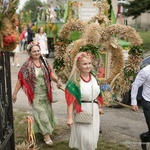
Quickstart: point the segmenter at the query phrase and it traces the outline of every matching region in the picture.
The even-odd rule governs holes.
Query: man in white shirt
[[[143,86],[142,97],[142,101],[141,101],[143,109],[143,110],[145,117],[148,128],[148,131],[144,133],[140,134],[140,138],[142,143],[141,144],[143,150],[147,150],[146,144],[148,143],[146,142],[150,142],[150,65],[147,65],[147,66],[140,70],[137,76],[136,77],[136,78],[132,85],[131,94],[131,102],[132,108],[134,111],[138,111],[137,100],[136,100],[138,92],[139,87],[142,86]]]

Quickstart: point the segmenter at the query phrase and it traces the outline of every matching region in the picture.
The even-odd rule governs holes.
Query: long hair
[[[43,29],[43,33],[44,33],[44,29],[41,25],[41,27],[39,27],[37,33],[40,33],[41,29]]]
[[[70,75],[69,80],[71,80],[76,83],[77,83],[77,80],[80,75],[80,71],[78,67],[80,62],[84,56],[85,57],[91,59],[92,59],[93,56],[88,52],[80,52],[75,56],[73,65],[72,70]]]

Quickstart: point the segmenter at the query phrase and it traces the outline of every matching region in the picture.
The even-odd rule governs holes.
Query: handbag
[[[75,117],[74,115],[75,121],[77,123],[81,123],[84,124],[82,123],[87,124],[91,124],[93,120],[93,116],[92,113],[85,112],[81,112],[79,113],[75,113]]]
[[[79,113],[75,113],[74,116],[74,121],[77,123],[88,124],[92,124],[93,120],[93,82],[92,84],[92,88],[91,86],[92,92],[92,113],[91,113],[84,111]]]

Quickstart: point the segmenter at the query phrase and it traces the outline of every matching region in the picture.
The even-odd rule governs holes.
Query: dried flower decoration
[[[77,59],[78,60],[80,60],[84,57],[88,58],[93,59],[93,55],[92,54],[88,52],[85,52],[81,54]]]
[[[38,46],[40,48],[39,42],[35,41],[30,42],[27,46],[27,48],[26,48],[28,52],[32,50],[30,49],[34,46]]]
[[[7,0],[7,2],[3,0],[1,1],[0,2],[0,17],[1,15],[0,22],[0,52],[1,50],[8,51],[13,51],[16,47],[18,43],[19,35],[18,30],[17,32],[16,27],[18,24],[18,18],[16,12],[17,6],[19,2],[19,0]]]

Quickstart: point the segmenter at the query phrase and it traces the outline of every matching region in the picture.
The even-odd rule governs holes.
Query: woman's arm
[[[53,73],[51,73],[51,79],[56,83],[58,88],[60,88],[62,86],[60,78],[59,80],[58,77]]]
[[[67,108],[67,125],[70,126],[73,124],[73,113],[72,115],[73,111],[73,103],[71,103]]]
[[[99,112],[100,114],[104,114],[102,107],[104,102],[103,103],[103,99],[99,96],[98,95],[98,100]]]
[[[21,87],[19,80],[18,80],[15,87],[12,97],[13,104],[14,103],[15,103],[17,99],[17,94]]]

